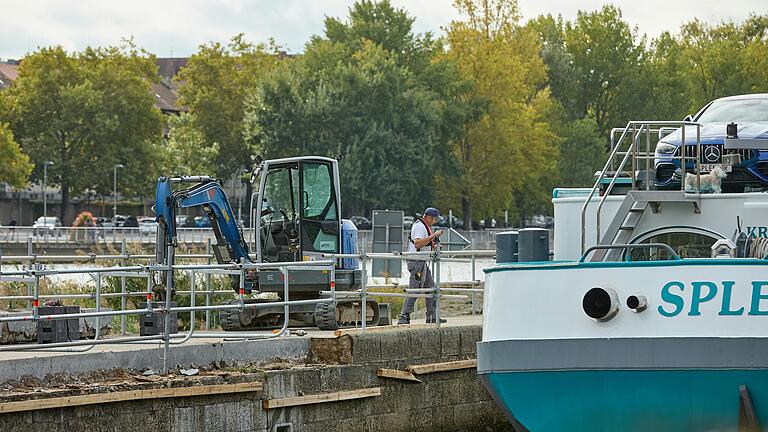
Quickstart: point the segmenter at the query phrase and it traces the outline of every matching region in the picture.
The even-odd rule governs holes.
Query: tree
[[[453,152],[459,164],[457,176],[450,178],[446,177],[439,188],[443,201],[453,205],[460,203],[466,227],[471,226],[473,214],[496,215],[507,209],[521,219],[548,206],[547,196],[557,155],[557,138],[550,128],[548,117],[555,108],[547,85],[546,67],[540,55],[541,47],[537,34],[532,30],[518,25],[519,17],[517,3],[513,0],[457,0],[453,3],[465,17],[464,21],[451,22],[447,36],[447,58],[456,63],[462,77],[475,83],[470,97],[487,100],[487,111],[479,119],[468,124],[459,138],[454,141]]]
[[[601,168],[607,159],[607,155],[604,143],[604,138],[599,135],[596,122],[590,118],[585,118],[568,123],[568,128],[564,131],[560,149],[560,156],[558,160],[557,168],[561,187],[591,187],[595,182],[594,173]]]
[[[267,158],[307,154],[344,155],[341,165],[342,192],[345,214],[369,214],[374,208],[403,208],[408,211],[422,210],[433,198],[433,176],[452,164],[450,154],[438,153],[441,146],[462,129],[463,102],[459,97],[470,84],[459,79],[456,69],[448,61],[432,59],[441,46],[433,42],[430,35],[414,35],[411,27],[413,20],[402,10],[393,8],[388,1],[376,2],[363,1],[353,4],[347,22],[334,18],[326,19],[325,37],[316,37],[308,44],[302,57],[280,65],[250,98],[247,116],[248,133],[254,144]]]
[[[0,158],[3,162],[0,165],[0,182],[4,182],[16,187],[21,187],[27,184],[28,178],[32,171],[32,165],[29,161],[29,157],[22,152],[12,133],[8,124],[0,123]]]
[[[19,69],[19,77],[8,90],[9,112],[0,114],[8,120],[25,153],[31,156],[36,169],[34,175],[39,179],[42,173],[42,166],[47,160],[54,163],[49,169],[49,183],[60,185],[62,196],[61,219],[65,220],[71,192],[77,194],[89,187],[107,195],[112,189],[112,170],[115,163],[125,164],[124,174],[124,191],[138,193],[152,187],[148,181],[154,174],[156,146],[161,135],[161,115],[154,105],[154,99],[150,91],[150,83],[157,79],[156,67],[152,58],[129,43],[121,47],[101,48],[88,48],[82,52],[69,54],[61,47],[43,48],[25,58]]]
[[[268,45],[261,44],[255,45],[246,41],[243,34],[237,34],[226,46],[216,42],[199,46],[199,51],[190,57],[186,65],[179,73],[183,84],[180,88],[180,104],[188,108],[191,115],[190,124],[197,129],[207,146],[217,145],[219,150],[216,154],[214,170],[217,176],[229,178],[236,172],[243,168],[251,168],[254,151],[244,137],[244,116],[246,95],[254,89],[259,81],[279,62],[280,56],[277,46],[272,42]]]
[[[162,166],[166,173],[172,175],[197,175],[214,174],[218,152],[218,144],[208,145],[200,131],[193,126],[192,115],[185,112],[180,115],[169,118],[169,130],[167,143],[163,150]]]
[[[620,8],[606,4],[600,11],[588,12],[579,11],[575,21],[565,25],[565,45],[573,60],[573,65],[577,74],[574,78],[580,88],[579,100],[580,111],[575,118],[582,118],[588,116],[595,119],[600,135],[604,137],[607,145],[610,129],[617,126],[623,127],[627,121],[637,119],[654,98],[649,88],[644,86],[647,82],[643,74],[647,60],[644,39],[637,37],[637,30],[631,28],[627,22],[623,20]]]

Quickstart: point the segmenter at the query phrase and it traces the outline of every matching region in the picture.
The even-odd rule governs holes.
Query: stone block
[[[270,371],[266,372],[264,390],[266,395],[270,398],[280,398],[297,396],[301,394],[315,394],[321,392],[320,377],[320,368],[308,367],[306,368],[298,368],[274,371]]]
[[[460,347],[460,353],[463,358],[475,358],[477,350],[476,343],[482,340],[482,330],[481,326],[469,326],[461,328]]]
[[[404,361],[409,359],[412,354],[412,338],[411,331],[401,330],[382,333],[380,337],[381,349],[381,361]]]
[[[330,365],[341,364],[349,364],[353,362],[352,351],[352,338],[349,334],[344,336],[333,338],[311,338],[309,344],[308,362],[315,363]]]
[[[381,361],[381,352],[380,333],[361,333],[359,334],[352,335],[352,358],[354,364],[358,364]]]
[[[410,330],[411,334],[412,360],[417,360],[423,363],[425,360],[432,361],[439,361],[441,353],[441,347],[440,334],[438,329],[429,329],[418,329]]]
[[[461,344],[460,340],[461,338],[461,333],[459,327],[445,327],[440,329],[441,345],[441,358],[445,361],[453,361],[458,359],[461,352],[460,348]]]

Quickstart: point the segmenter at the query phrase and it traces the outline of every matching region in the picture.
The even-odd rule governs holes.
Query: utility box
[[[74,318],[37,320],[37,340],[38,344],[54,343],[77,341],[80,339],[80,329],[79,318],[75,317]],[[38,310],[39,315],[49,315],[76,314],[80,312],[80,306],[40,306]]]
[[[372,218],[372,248],[374,253],[391,253],[395,252],[399,253],[403,251],[404,245],[403,241],[404,235],[403,221],[404,215],[404,211],[374,210]],[[376,277],[400,278],[402,271],[402,261],[398,258],[378,258],[373,260],[371,276]]]
[[[496,262],[501,263],[518,262],[518,231],[507,231],[496,234]]]
[[[144,313],[139,315],[140,319],[140,336],[146,336],[165,334],[165,314],[162,312],[153,312],[148,314]],[[178,333],[178,312],[172,312],[170,318],[170,323],[169,334],[173,334]],[[157,307],[164,306],[165,302],[156,302],[151,305]],[[145,302],[139,304],[139,309],[148,307],[146,302]],[[177,302],[171,302],[170,304],[172,308],[177,307]]]

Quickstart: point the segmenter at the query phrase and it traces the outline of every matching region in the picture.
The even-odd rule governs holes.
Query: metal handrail
[[[595,245],[588,248],[582,255],[578,261],[580,263],[584,262],[587,256],[592,252],[598,250],[608,250],[619,249],[627,251],[634,249],[642,249],[661,248],[669,252],[673,260],[677,261],[681,260],[680,256],[668,245],[663,243],[640,243],[638,244],[627,244],[605,245]]]
[[[278,337],[286,332],[291,305],[305,305],[336,301],[335,284],[331,283],[327,297],[307,300],[290,300],[288,292],[288,271],[296,270],[319,269],[329,272],[330,281],[335,281],[335,263],[337,258],[309,261],[278,263],[186,264],[159,264],[125,265],[126,260],[144,256],[127,254],[123,251],[120,255],[73,255],[49,256],[51,262],[60,263],[69,259],[73,262],[92,262],[98,259],[119,260],[123,265],[103,267],[60,268],[44,267],[34,260],[41,256],[31,254],[21,257],[4,256],[0,258],[12,262],[30,263],[31,267],[4,271],[0,270],[0,281],[9,278],[24,278],[29,288],[29,295],[1,296],[0,301],[29,301],[32,305],[31,312],[25,315],[0,317],[0,322],[29,321],[94,317],[97,321],[97,336],[102,327],[98,323],[99,318],[120,317],[122,322],[126,316],[156,313],[164,315],[166,320],[165,333],[161,335],[140,337],[126,336],[107,339],[94,339],[62,343],[0,346],[0,351],[47,350],[81,352],[102,344],[164,342],[163,358],[164,370],[169,346],[182,344],[194,337],[213,337],[247,339]],[[366,296],[435,298],[436,304],[436,315],[439,320],[439,299],[465,299],[483,291],[479,288],[443,288],[440,283],[440,262],[445,259],[441,255],[471,257],[473,279],[475,272],[475,258],[479,256],[494,256],[494,251],[438,251],[430,252],[379,254],[342,254],[360,259],[363,266],[363,288],[357,292],[339,293],[347,298],[358,298],[365,305]],[[385,256],[390,259],[407,260],[424,259],[433,263],[436,287],[428,293],[390,293],[366,292],[366,261]],[[269,335],[230,332],[196,334],[195,313],[206,312],[206,318],[210,311],[252,308],[285,307],[284,323],[278,333]],[[282,301],[265,303],[246,303],[243,296],[244,272],[251,269],[277,269],[283,273],[284,296]],[[240,291],[234,304],[210,304],[210,294],[216,291],[210,289],[210,283],[206,290],[196,290],[195,273],[210,274],[214,273],[229,274],[240,273]],[[41,294],[41,278],[59,275],[60,274],[95,274],[97,278],[96,294]],[[153,274],[164,274],[166,295],[166,302],[147,302],[147,308],[126,309],[124,301],[120,310],[101,310],[101,299],[119,297],[123,299],[152,294]],[[41,315],[38,310],[40,300],[48,298],[96,299],[96,310],[70,314]],[[191,282],[190,290],[175,291],[174,295],[206,294],[206,304],[197,306],[193,298],[190,305],[171,307],[170,300],[174,284],[173,271],[182,271],[190,274]],[[102,277],[138,278],[147,279],[147,292],[128,291],[123,284],[120,292],[101,293]],[[171,313],[190,312],[190,329],[184,334],[170,334],[168,330]],[[192,258],[210,259],[210,254],[187,254]],[[361,315],[365,324],[365,306]],[[442,291],[467,294],[447,294]]]
[[[697,190],[700,191],[700,158],[701,136],[701,123],[689,121],[630,121],[625,128],[615,128],[610,131],[611,153],[603,167],[599,172],[596,180],[581,209],[581,249],[583,254],[586,248],[586,212],[610,166],[614,171],[608,186],[600,201],[596,214],[596,243],[600,243],[600,218],[603,205],[613,188],[618,178],[623,171],[627,162],[631,159],[632,167],[630,174],[632,181],[631,189],[635,190],[636,186],[637,160],[646,160],[645,169],[646,189],[650,189],[651,162],[650,143],[651,131],[659,135],[671,129],[664,126],[673,126],[681,129],[680,164],[683,175],[681,182],[681,190],[685,192],[685,184],[686,160],[695,159],[695,172],[697,179]],[[685,150],[686,142],[685,135],[687,126],[696,126],[696,141],[697,155],[693,157],[685,157]],[[638,142],[644,130],[647,142],[646,151],[641,154]],[[632,131],[632,139],[625,152],[620,150],[630,130]],[[619,155],[623,156],[618,169],[614,169],[616,159]],[[615,134],[621,132],[619,139],[614,141]]]

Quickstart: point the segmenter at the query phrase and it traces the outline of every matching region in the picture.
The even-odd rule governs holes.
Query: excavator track
[[[272,315],[264,317],[254,318],[252,309],[227,309],[219,311],[219,319],[223,330],[228,331],[239,331],[262,330],[278,328],[282,323],[282,316],[278,315]],[[223,304],[237,304],[239,300],[231,300]]]
[[[361,307],[361,302],[345,301],[333,303],[332,302],[324,303],[318,303],[315,308],[315,321],[318,328],[322,330],[334,330],[342,328],[355,328],[362,324],[360,311]],[[378,325],[380,312],[378,303],[374,301],[366,301],[366,326],[374,326]]]

